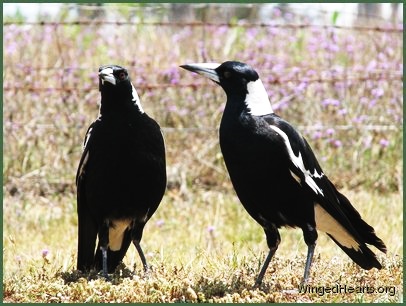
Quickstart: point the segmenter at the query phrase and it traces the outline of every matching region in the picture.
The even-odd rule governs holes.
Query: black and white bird
[[[103,270],[103,275],[108,279],[108,273],[112,273],[125,255],[132,241],[135,246],[146,271],[148,266],[140,244],[145,224],[155,212],[163,197],[166,187],[166,165],[164,139],[158,124],[144,112],[138,95],[125,68],[115,65],[107,65],[99,68],[99,90],[101,94],[101,101],[99,117],[88,128],[84,142],[84,149],[76,175],[78,224],[78,248],[77,269],[83,271],[88,271],[92,269]],[[95,250],[97,236],[99,244]]]
[[[373,245],[386,254],[386,247],[382,240],[376,236],[374,229],[364,221],[346,197],[338,191],[322,170],[313,152],[304,137],[289,123],[274,113],[266,91],[256,71],[246,63],[228,61],[221,64],[211,63],[188,64],[181,67],[209,78],[221,86],[226,94],[227,100],[220,126],[220,145],[224,160],[237,196],[247,211],[264,229],[269,249],[268,255],[256,281],[257,286],[261,284],[267,268],[281,240],[278,230],[281,226],[297,227],[301,228],[308,248],[303,283],[307,282],[319,230],[324,232],[355,262],[364,269],[382,268],[374,253],[365,244]]]

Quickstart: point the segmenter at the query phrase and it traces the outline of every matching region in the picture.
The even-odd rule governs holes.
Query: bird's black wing
[[[97,120],[91,124],[87,130],[85,136],[83,143],[83,151],[79,164],[76,175],[76,186],[79,187],[79,181],[80,177],[84,174],[84,170],[88,160],[89,156],[89,150],[93,141],[93,137],[91,140],[92,131],[96,126],[97,128],[98,120]]]
[[[97,127],[98,121],[91,124],[86,133],[84,144],[84,149],[79,164],[76,175],[77,197],[78,227],[78,248],[77,269],[83,271],[88,271],[93,268],[94,262],[94,255],[97,232],[97,225],[90,211],[86,202],[86,186],[85,182],[86,178],[86,166],[91,155],[91,151],[93,140],[92,134],[97,132]]]
[[[381,251],[386,252],[386,247],[382,241],[376,235],[374,229],[363,220],[360,215],[347,198],[339,192],[323,172],[311,148],[303,136],[298,133],[290,124],[277,116],[273,115],[264,118],[269,125],[269,129],[276,135],[281,138],[285,146],[286,153],[289,157],[289,169],[293,177],[302,187],[305,192],[312,195],[315,205],[315,215],[316,227],[325,232],[357,263],[363,268],[368,269],[374,267],[381,268],[380,264],[377,260],[375,254],[364,244],[367,243],[375,246]]]

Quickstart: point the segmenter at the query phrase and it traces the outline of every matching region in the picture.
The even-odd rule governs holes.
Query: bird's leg
[[[146,223],[142,222],[136,222],[136,220],[133,224],[131,235],[133,243],[139,255],[142,262],[143,266],[145,272],[148,272],[149,268],[144,254],[142,249],[140,245],[140,242],[142,237],[143,229]]]
[[[313,257],[316,244],[313,244],[308,246],[308,250],[306,262],[305,268],[304,275],[301,285],[305,285],[307,282],[309,277],[310,271],[310,269],[312,262]]]
[[[308,246],[308,250],[303,280],[302,279],[301,286],[302,286],[306,284],[308,280],[310,274],[310,270],[313,258],[315,248],[318,235],[314,225],[307,224],[306,228],[304,230],[303,228],[304,239],[306,243]]]
[[[107,248],[102,246],[101,245],[102,257],[102,265],[103,265],[102,269],[103,276],[107,279],[108,279],[108,275],[107,262]]]
[[[255,283],[255,287],[259,287],[262,283],[265,274],[270,262],[276,251],[280,242],[280,236],[278,230],[275,225],[271,224],[269,226],[265,227],[264,228],[267,240],[267,244],[270,250],[267,256]]]
[[[264,276],[271,260],[275,253],[277,249],[277,247],[271,249],[270,250],[267,256],[259,274],[257,278],[255,283],[255,287],[259,287],[261,284]]]
[[[144,271],[147,272],[149,271],[149,268],[147,263],[146,260],[145,256],[140,245],[140,242],[137,240],[133,240],[133,242],[137,250],[143,265]]]
[[[99,230],[99,241],[100,249],[102,253],[102,272],[103,276],[107,279],[109,279],[108,274],[107,256],[107,252],[109,241],[109,221],[105,220],[101,226]]]

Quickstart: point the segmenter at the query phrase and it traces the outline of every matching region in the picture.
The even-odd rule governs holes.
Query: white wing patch
[[[322,178],[324,175],[324,173],[318,174],[315,168],[313,175],[312,173],[312,177],[318,178]]]
[[[83,161],[81,165],[79,170],[78,177],[79,177],[83,174],[84,170],[84,168],[86,165],[89,158],[89,151],[87,151],[83,159]],[[89,128],[89,129],[85,137],[85,140],[83,145],[83,149],[84,151],[86,147],[91,136],[91,132],[93,128]]]
[[[358,251],[359,249],[359,245],[343,226],[318,204],[315,204],[315,216],[316,228],[322,231],[331,235],[335,239],[342,245],[348,248],[352,248]]]
[[[261,116],[273,113],[273,110],[267,93],[261,80],[259,79],[255,81],[248,82],[247,87],[248,93],[246,97],[245,102],[247,106],[250,110],[250,114],[256,116]]]
[[[136,90],[132,83],[131,82],[132,90],[132,95],[133,97],[132,102],[133,100],[138,107],[141,113],[144,113],[144,111],[141,105],[140,100],[140,99]]]
[[[84,140],[83,150],[85,149],[90,138],[91,134],[91,132],[93,128],[90,128],[87,134],[86,135],[85,142]]]
[[[271,125],[270,124],[270,128],[272,129],[280,135],[283,139],[285,144],[288,151],[289,156],[293,164],[304,173],[305,179],[306,184],[316,193],[320,194],[324,196],[322,189],[317,185],[313,178],[313,177],[318,178],[324,177],[324,173],[318,174],[316,170],[315,169],[313,175],[309,170],[305,169],[305,168],[302,157],[300,151],[298,156],[295,155],[291,146],[290,143],[288,136],[279,128],[275,126]],[[297,180],[297,176],[293,176],[295,180]]]

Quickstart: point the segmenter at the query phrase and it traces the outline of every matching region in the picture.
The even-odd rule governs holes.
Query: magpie
[[[226,93],[227,99],[219,130],[220,146],[232,184],[241,203],[254,220],[261,225],[265,233],[269,252],[256,281],[256,286],[260,286],[268,266],[280,243],[281,239],[278,229],[283,226],[300,228],[303,232],[304,240],[308,247],[307,257],[302,285],[307,282],[318,235],[317,230],[323,231],[356,263],[364,269],[382,268],[374,253],[365,244],[373,245],[386,254],[386,247],[383,241],[375,235],[374,228],[367,224],[345,196],[339,192],[323,171],[306,139],[289,123],[274,113],[266,91],[257,72],[249,64],[233,61],[227,61],[221,64],[211,63],[190,64],[179,66],[185,69],[205,76],[221,86]]]
[[[99,89],[101,96],[99,116],[89,127],[84,140],[83,151],[79,164],[76,177],[78,225],[78,240],[77,269],[83,271],[98,270],[102,269],[103,276],[108,279],[108,273],[112,273],[125,255],[132,241],[135,246],[141,259],[144,270],[148,271],[148,266],[140,244],[145,224],[155,212],[163,197],[166,187],[166,164],[164,140],[159,124],[146,114],[141,106],[139,97],[125,68],[115,65],[106,65],[99,68]],[[98,247],[94,248],[98,237]]]

